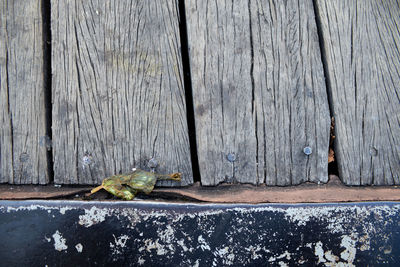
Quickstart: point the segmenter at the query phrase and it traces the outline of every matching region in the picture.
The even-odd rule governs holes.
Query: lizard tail
[[[91,190],[90,194],[93,194],[100,190],[104,188],[103,185],[101,185]]]

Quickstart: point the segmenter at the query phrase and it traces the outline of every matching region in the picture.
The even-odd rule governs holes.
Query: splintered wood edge
[[[181,188],[157,188],[149,195],[158,199],[166,196],[184,199],[191,201],[209,202],[218,203],[246,203],[250,204],[267,203],[320,203],[343,202],[384,201],[400,201],[400,187],[396,186],[374,186],[352,187],[343,185],[336,175],[330,175],[330,181],[326,184],[316,184],[308,183],[296,186],[276,187],[268,187],[264,185],[256,186],[245,184],[222,184],[218,186],[208,187],[201,186],[199,183],[189,186]],[[52,185],[42,186],[37,186],[27,185],[23,186],[9,185],[0,185],[0,200],[47,199],[62,198],[77,194],[89,192],[94,187],[87,187],[73,188],[65,186],[58,188]]]

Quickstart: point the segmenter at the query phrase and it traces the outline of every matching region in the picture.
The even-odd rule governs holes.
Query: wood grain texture
[[[305,181],[324,182],[328,181],[329,111],[312,1],[198,1],[192,0],[186,2],[186,15],[188,19],[188,30],[196,124],[199,163],[203,185],[213,185],[223,182],[235,182],[274,185],[298,184]],[[312,154],[308,156],[304,154],[303,149],[308,146],[313,150]],[[228,161],[229,154],[235,154],[235,162]]]
[[[15,184],[43,184],[49,181],[46,152],[46,132],[43,63],[42,4],[41,0],[17,0],[13,1],[1,0],[0,5],[0,120],[1,124],[0,133],[0,182],[7,182]]]
[[[330,118],[329,109],[314,12],[312,1],[251,1],[254,60],[255,108],[257,125],[256,130],[258,142],[258,177],[265,177],[266,184],[277,185],[297,184],[308,181],[319,183],[328,181],[328,161]],[[307,156],[304,152],[304,147],[309,147],[313,150],[311,155]]]
[[[53,41],[52,63],[53,77],[53,133],[55,182],[69,184],[98,184],[106,176],[130,171],[134,167],[148,169],[148,161],[153,157],[158,161],[157,173],[179,172],[183,172],[183,181],[173,185],[186,185],[192,183],[192,174],[186,115],[185,93],[183,84],[179,29],[179,20],[177,1],[172,0],[164,1],[61,1],[52,1],[52,16],[51,20]],[[162,185],[169,185],[173,182],[166,182]]]
[[[186,1],[186,11],[191,67],[191,73],[196,124],[198,155],[202,185],[215,185],[223,181],[247,183],[254,183],[256,175],[256,142],[252,112],[252,95],[250,69],[251,57],[248,7],[246,1],[231,1]],[[235,162],[230,162],[227,158],[230,153],[235,156]]]
[[[377,1],[373,0],[363,1],[329,1],[317,0],[317,9],[322,31],[324,48],[334,114],[336,131],[336,154],[341,179],[348,185],[385,185],[400,184],[400,48],[400,5],[398,1]]]

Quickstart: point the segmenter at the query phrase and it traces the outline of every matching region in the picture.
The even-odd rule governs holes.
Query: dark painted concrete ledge
[[[392,202],[334,204],[260,204],[256,205],[242,204],[183,204],[135,201],[127,202],[33,201],[0,201],[0,257],[2,266],[90,266],[95,265],[106,266],[225,266],[229,265],[238,266],[262,265],[283,266],[313,265],[326,266],[358,266],[373,265],[400,266],[400,203]]]

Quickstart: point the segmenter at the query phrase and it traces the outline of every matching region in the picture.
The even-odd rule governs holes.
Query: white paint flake
[[[232,253],[232,249],[230,247],[226,246],[224,246],[226,247],[218,248],[213,252],[214,256],[215,256],[221,259],[224,266],[231,265],[233,265],[235,257],[236,256]]]
[[[286,258],[288,260],[292,259],[291,258],[291,253],[290,253],[287,251],[285,251],[285,252],[281,254],[281,255],[277,257],[277,259],[281,259]]]
[[[265,252],[269,252],[269,250],[267,250],[263,247],[262,249],[260,246],[253,247],[255,246],[251,245],[247,248],[244,249],[252,254],[250,255],[252,260],[254,260],[262,257],[262,255],[260,254],[258,254],[256,253],[262,250],[267,251]]]
[[[139,248],[139,252],[141,252],[145,250],[150,253],[152,249],[155,249],[157,253],[157,255],[164,255],[168,253],[168,251],[165,246],[159,243],[159,239],[157,239],[154,241],[150,239],[146,239],[145,241],[144,239],[144,246]],[[168,246],[167,248],[169,248]]]
[[[40,209],[44,209],[46,210],[49,208],[44,206],[38,205],[31,205],[29,206],[12,207],[7,207],[7,211],[8,213],[13,212],[24,210],[28,210],[28,211]]]
[[[83,245],[80,243],[79,243],[75,245],[75,247],[79,254],[80,253],[83,251]]]
[[[331,266],[335,266],[333,265],[336,264],[336,262],[339,262],[339,257],[333,254],[331,250],[329,250],[325,252],[324,255],[326,259],[331,265]]]
[[[58,210],[61,214],[65,214],[65,211],[70,210],[74,209],[73,208],[69,206],[61,207],[47,206],[34,204],[28,206],[12,207],[7,207],[7,213],[14,212],[25,210],[29,211],[38,210],[44,210],[50,213],[54,210]]]
[[[342,253],[341,251],[340,257],[344,260],[348,262],[346,263],[352,264],[349,266],[352,266],[355,259],[356,253],[356,241],[351,238],[350,236],[345,235],[343,236],[342,237],[341,246],[345,248],[345,249]]]
[[[88,228],[89,227],[98,223],[105,221],[106,216],[108,216],[110,212],[110,210],[106,209],[101,209],[94,207],[93,206],[90,210],[86,209],[85,210],[85,214],[83,215],[79,215],[79,224],[84,226]]]
[[[170,243],[170,245],[175,238],[174,234],[175,232],[175,230],[169,225],[167,225],[165,230],[160,232],[159,235],[160,239],[164,242],[166,243]]]
[[[344,235],[342,237],[341,246],[345,248],[345,250],[341,252],[340,258],[333,254],[331,250],[324,251],[323,247],[323,243],[319,240],[315,245],[314,249],[314,253],[318,258],[318,264],[323,264],[326,266],[336,267],[337,266],[348,267],[352,267],[354,266],[353,262],[355,258],[356,252],[356,242],[351,236]]]
[[[314,252],[315,254],[318,258],[318,262],[319,264],[322,263],[326,262],[326,261],[324,257],[323,243],[320,241],[316,243]]]
[[[179,241],[178,239],[177,244],[181,246],[184,252],[188,251],[189,250],[185,244],[183,239],[180,240]],[[193,250],[192,247],[191,250]]]
[[[207,244],[205,240],[202,236],[201,234],[198,238],[198,243],[200,244],[200,248],[204,251],[205,250],[211,250],[209,245]]]
[[[110,241],[110,247],[112,250],[112,254],[114,255],[118,255],[122,254],[123,250],[126,246],[126,241],[130,239],[129,236],[125,235],[120,235],[122,236],[117,237],[113,234],[114,239],[114,243],[111,243]]]
[[[66,244],[66,239],[62,237],[61,233],[57,230],[52,236],[54,240],[54,245],[55,249],[59,251],[66,250],[67,250],[68,246]]]
[[[138,262],[137,261],[138,265],[144,265],[145,261],[142,257],[139,257]]]
[[[360,251],[363,251],[370,250],[370,238],[368,232],[366,234],[360,237],[358,241],[361,245],[360,247]]]
[[[67,207],[60,207],[59,212],[64,215],[66,211],[74,209],[71,207],[65,206]]]

